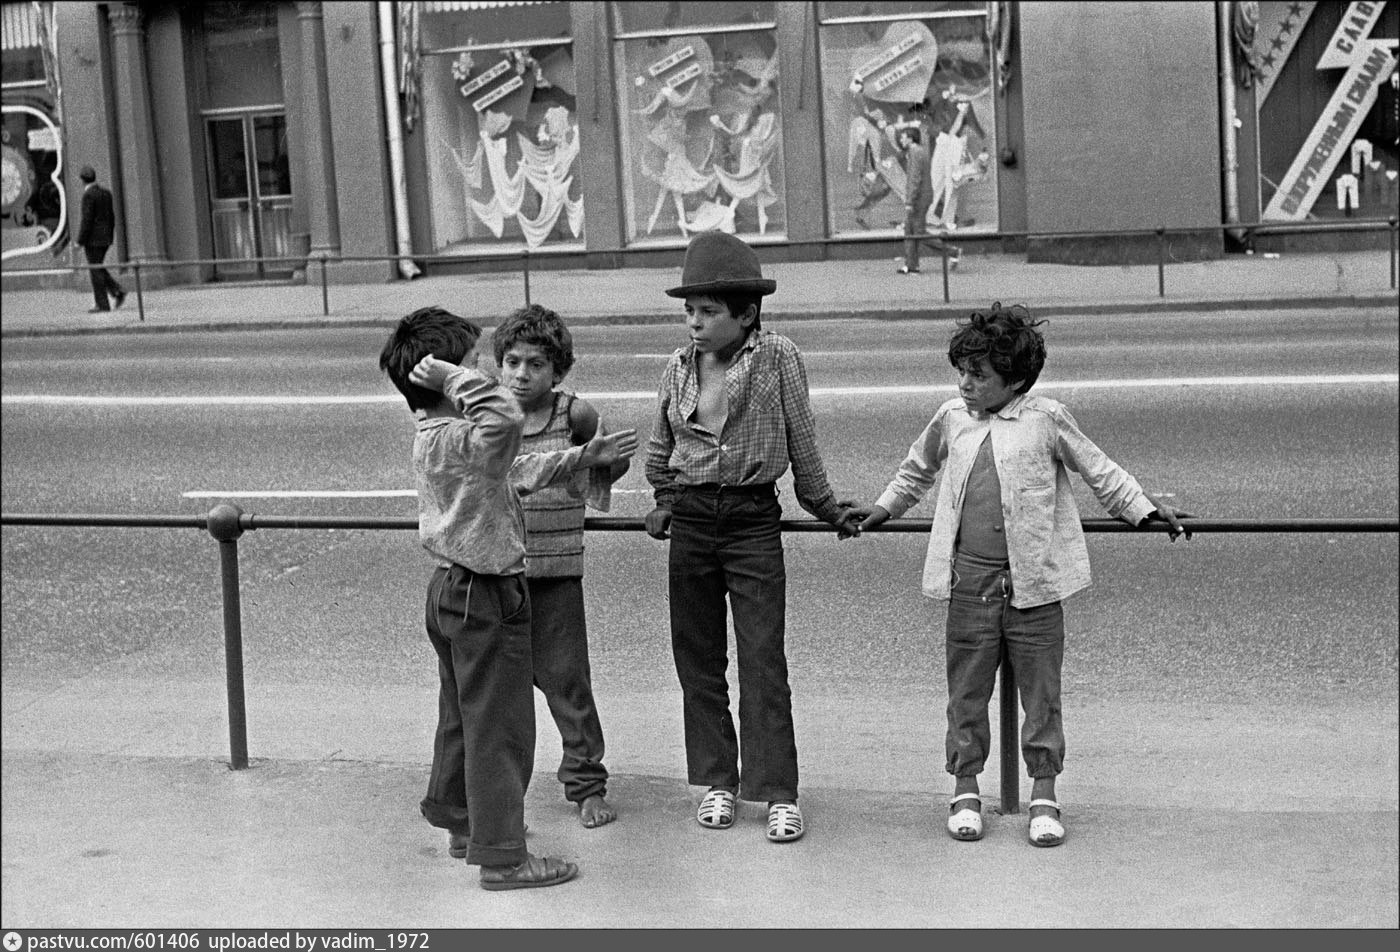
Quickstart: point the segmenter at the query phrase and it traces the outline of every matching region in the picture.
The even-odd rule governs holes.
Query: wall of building
[[[1169,239],[1173,260],[1218,256],[1226,248],[1219,229],[1225,219],[1219,110],[1217,4],[1194,2],[1013,3],[1009,81],[984,101],[995,122],[995,202],[973,233],[958,234],[968,249],[1026,250],[1032,259],[1105,263],[1156,258],[1157,238],[1020,240],[1018,233],[1168,228],[1188,233]],[[63,3],[56,6],[67,194],[74,210],[82,194],[75,170],[90,163],[117,194],[121,224],[112,259],[187,259],[213,256],[197,39],[180,3],[141,3],[152,148],[141,151],[121,117],[136,115],[121,90],[132,86],[130,44],[116,63],[109,9],[129,16],[134,4]],[[342,256],[387,256],[395,252],[392,182],[389,176],[376,4],[339,0],[318,5],[279,3],[278,22],[293,195],[292,232],[309,232],[308,207],[324,194],[322,166],[308,166],[307,84],[320,77],[307,59],[306,14],[314,11],[324,37],[339,250]],[[764,260],[886,256],[899,252],[889,235],[844,233],[832,221],[850,210],[833,196],[845,173],[845,139],[833,147],[839,104],[828,87],[843,78],[849,56],[818,56],[837,29],[820,21],[815,3],[779,2],[774,9],[783,67],[777,82],[783,152],[781,188],[784,218],[780,242],[756,242]],[[535,258],[532,267],[604,267],[679,264],[684,239],[629,243],[624,163],[630,161],[622,129],[628,103],[618,103],[619,48],[607,3],[577,0],[569,4],[580,154],[572,171],[588,200],[583,242]],[[1258,221],[1261,202],[1254,178],[1267,172],[1281,133],[1263,129],[1251,90],[1238,87],[1241,221]],[[404,135],[413,247],[426,255],[434,246],[428,167],[433,154],[421,116]],[[393,279],[397,271],[388,260],[333,266],[332,280]],[[1324,99],[1338,80],[1307,68],[1316,52],[1304,42],[1296,68]],[[136,175],[159,185],[157,197],[136,197],[123,178]],[[1311,27],[1324,41],[1342,12],[1328,9]],[[1289,73],[1274,96],[1302,102]],[[183,269],[182,280],[208,278],[208,268]],[[492,244],[478,240],[469,252],[490,259]],[[1395,17],[1387,14],[1376,36],[1393,34]],[[468,269],[515,266],[484,260]],[[79,249],[70,248],[64,261],[81,262]]]
[[[67,147],[65,177],[70,212],[74,217],[70,225],[70,234],[76,234],[83,185],[76,174],[83,165],[92,165],[99,179],[117,192],[121,185],[115,133],[110,123],[112,113],[104,59],[107,54],[107,25],[95,4],[58,4],[55,9],[56,33],[62,38],[58,45],[59,71],[63,81],[61,103],[62,131]],[[119,220],[117,237],[107,260],[120,260],[127,257],[123,222]],[[70,243],[67,254],[72,263],[84,262],[81,249]],[[87,284],[86,274],[78,274],[75,279]]]
[[[328,2],[323,7],[329,97],[342,255],[347,257],[386,255],[394,253],[392,202],[380,76],[376,4],[360,2]],[[395,266],[389,261],[348,262],[337,267],[343,280],[389,280],[395,273]]]
[[[1024,98],[1024,155],[1027,227],[1032,232],[1167,228],[1213,228],[1222,221],[1215,9],[1213,2],[1063,3],[1020,3],[1020,82]],[[1155,251],[1155,239],[1035,243],[1032,255],[1052,260],[1110,261],[1122,253],[1136,258]],[[1204,233],[1198,242],[1180,242],[1175,257],[1220,254],[1219,233]]]
[[[209,212],[203,172],[203,140],[195,138],[199,128],[192,122],[191,103],[197,101],[192,85],[199,75],[189,60],[193,52],[186,41],[187,32],[177,9],[167,9],[149,17],[146,26],[146,46],[151,75],[161,80],[150,85],[156,142],[156,172],[164,200],[161,205],[165,243],[162,256],[170,260],[210,257],[207,223]],[[194,281],[207,274],[207,270],[188,266],[165,274],[173,280]]]

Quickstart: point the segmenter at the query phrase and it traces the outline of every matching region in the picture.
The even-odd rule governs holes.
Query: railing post
[[[948,252],[946,242],[943,241],[941,249],[943,292],[943,302],[946,304],[950,302]]]
[[[207,517],[207,530],[219,542],[222,582],[231,767],[236,770],[247,769],[248,761],[240,603],[239,594],[237,538],[242,534],[241,519],[242,512],[236,505],[222,504],[211,509]]]
[[[321,285],[323,304],[323,316],[329,316],[328,292],[327,283],[327,258],[323,254],[320,258],[320,267]]]
[[[1400,220],[1393,216],[1389,219],[1389,235],[1390,253],[1389,257],[1390,273],[1390,280],[1389,287],[1394,291],[1397,287],[1397,229],[1400,224]]]
[[[1004,644],[1001,649],[1000,670],[1000,757],[1001,789],[1000,800],[1003,814],[1019,814],[1019,778],[1020,764],[1018,739],[1018,710],[1015,679],[1008,653]]]
[[[141,263],[138,261],[133,263],[133,268],[134,280],[138,311],[138,320],[144,323],[144,312],[143,289],[141,278]]]
[[[1159,297],[1165,297],[1165,227],[1157,227],[1156,232],[1158,239],[1157,243],[1158,259],[1157,263],[1158,269]]]
[[[530,274],[529,253],[528,250],[522,253],[523,263],[524,293],[524,302],[526,307],[531,306]]]

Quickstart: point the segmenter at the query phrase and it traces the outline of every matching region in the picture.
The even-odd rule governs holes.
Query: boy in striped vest
[[[577,472],[573,480],[521,495],[526,521],[527,559],[526,576],[531,598],[534,682],[544,695],[561,736],[563,753],[558,773],[567,800],[577,804],[582,825],[591,829],[615,820],[616,812],[606,799],[607,771],[603,764],[604,739],[592,691],[583,590],[585,504],[603,512],[610,508],[611,485],[628,471],[629,463],[623,458],[614,464]],[[525,415],[520,454],[548,453],[586,444],[600,430],[599,414],[588,402],[558,388],[574,363],[572,336],[556,312],[532,304],[509,315],[493,332],[493,345],[502,383],[517,401]]]

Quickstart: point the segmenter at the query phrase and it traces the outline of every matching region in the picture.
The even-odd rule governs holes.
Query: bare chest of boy
[[[697,364],[697,372],[699,387],[699,394],[695,420],[698,425],[716,435],[722,434],[728,413],[728,407],[724,366],[705,355]]]

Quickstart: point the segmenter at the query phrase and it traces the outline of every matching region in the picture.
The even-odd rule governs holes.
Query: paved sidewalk
[[[778,291],[765,302],[765,316],[778,320],[862,317],[880,319],[950,317],[996,301],[1028,304],[1036,313],[1108,313],[1395,305],[1388,250],[1359,252],[1235,255],[1212,261],[1171,264],[1165,268],[1165,296],[1159,295],[1157,265],[1087,266],[1027,263],[1022,256],[965,253],[960,266],[949,274],[949,303],[944,304],[942,268],[934,257],[921,275],[898,276],[895,258],[767,264],[764,272],[777,280]],[[313,268],[309,284],[208,285],[172,287],[136,294],[129,273],[120,278],[131,291],[124,307],[109,314],[89,315],[90,293],[80,288],[3,291],[0,337],[105,332],[387,325],[417,306],[436,303],[490,326],[526,299],[521,272],[444,276],[368,284],[329,284],[324,298]],[[530,271],[530,300],[554,308],[574,324],[678,321],[681,304],[663,293],[679,281],[679,268]]]
[[[1078,772],[1060,785],[1069,837],[1058,849],[1037,849],[1026,842],[1026,778],[1017,815],[1000,810],[996,763],[982,777],[988,833],[979,843],[955,843],[942,829],[952,782],[942,771],[935,691],[794,695],[808,834],[795,844],[766,843],[763,805],[742,803],[733,829],[708,832],[693,820],[700,789],[686,785],[679,743],[679,693],[600,685],[598,697],[608,728],[615,824],[583,830],[553,777],[559,742],[537,694],[536,772],[526,802],[530,848],[579,862],[578,880],[548,889],[489,894],[477,886],[477,869],[447,857],[445,838],[416,814],[426,781],[435,685],[374,689],[261,683],[250,688],[252,766],[228,770],[221,683],[99,682],[47,685],[7,677],[4,694],[3,925],[7,928],[794,928],[1398,928],[1395,697],[1308,703],[1071,698]],[[74,728],[95,716],[125,724],[122,749]],[[1300,752],[1325,750],[1346,772],[1292,770]]]

